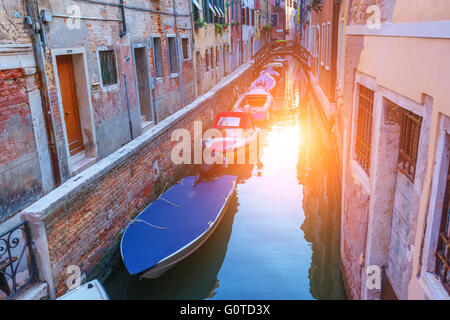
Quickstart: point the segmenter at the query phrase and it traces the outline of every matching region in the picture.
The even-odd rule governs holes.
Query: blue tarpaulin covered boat
[[[196,177],[188,176],[168,190],[139,214],[130,224],[125,231],[121,243],[121,255],[127,269],[132,276],[137,274],[147,278],[157,278],[181,260],[197,249],[212,233],[219,223],[225,211],[233,193],[237,177],[226,175],[213,180],[196,182]]]

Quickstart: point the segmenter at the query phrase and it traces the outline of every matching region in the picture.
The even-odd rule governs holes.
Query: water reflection
[[[315,299],[346,299],[340,271],[340,190],[339,179],[333,150],[326,131],[317,126],[318,116],[311,108],[305,107],[309,110],[300,116],[300,126],[304,143],[300,145],[298,156],[297,176],[299,183],[303,185],[303,209],[305,213],[305,220],[302,226],[307,241],[311,242],[312,250],[312,262],[309,271],[309,277],[311,285],[311,293]]]
[[[340,277],[339,238],[340,225],[339,216],[340,190],[332,146],[322,125],[309,103],[300,103],[300,79],[300,65],[292,58],[288,56],[289,66],[283,75],[281,84],[275,97],[276,105],[271,122],[261,129],[262,153],[260,164],[247,166],[233,165],[217,174],[238,174],[238,182],[234,198],[222,221],[212,236],[194,253],[157,280],[131,278],[120,263],[105,285],[112,298],[145,299],[338,299],[345,298],[342,282]]]

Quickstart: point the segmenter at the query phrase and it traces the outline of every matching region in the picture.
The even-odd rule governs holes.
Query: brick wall
[[[87,278],[105,277],[109,271],[113,260],[118,257],[118,246],[121,236],[121,232],[127,225],[158,193],[166,183],[171,184],[191,168],[173,165],[170,159],[171,150],[176,142],[171,142],[171,132],[177,128],[185,128],[193,132],[193,121],[201,120],[205,129],[211,125],[211,108],[216,113],[230,109],[233,95],[233,89],[236,85],[243,86],[249,83],[252,77],[252,71],[246,66],[239,70],[239,76],[232,77],[216,91],[199,98],[187,107],[188,111],[181,110],[106,158],[67,182],[62,187],[55,190],[22,212],[22,218],[29,221],[35,239],[47,238],[47,248],[38,246],[37,257],[41,272],[41,279],[51,283],[57,295],[64,293],[67,267],[71,265],[78,265]],[[154,181],[151,164],[157,159],[161,172],[160,177]],[[45,264],[48,270],[41,270]],[[51,275],[45,279],[46,272]]]

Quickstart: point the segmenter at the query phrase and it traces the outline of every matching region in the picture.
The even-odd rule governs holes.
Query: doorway
[[[142,46],[143,47],[134,47],[133,51],[135,66],[135,70],[136,84],[139,102],[141,116],[142,130],[152,125],[154,120],[152,109],[152,103],[151,99],[152,95],[151,90],[148,63],[148,51],[146,47]]]
[[[80,118],[79,108],[76,89],[73,66],[72,55],[61,55],[56,57],[58,74],[64,117],[66,128],[69,148],[69,152],[71,156],[78,154],[84,150],[84,146]]]

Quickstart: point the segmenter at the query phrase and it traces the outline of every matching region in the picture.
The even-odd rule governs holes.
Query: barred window
[[[115,54],[114,50],[103,50],[99,52],[100,66],[101,70],[102,86],[108,86],[113,85],[118,83],[117,80],[117,70]]]
[[[418,116],[411,112],[402,108],[399,108],[400,112],[400,120],[401,130],[398,165],[399,169],[412,181],[414,181],[416,167],[418,148],[420,134],[420,130],[422,121],[422,117]]]
[[[368,175],[369,173],[370,166],[371,146],[372,126],[373,110],[374,92],[371,90],[359,84],[359,102],[357,118],[357,128],[355,150],[356,156],[356,160],[361,166]]]
[[[444,202],[441,223],[440,231],[438,241],[438,245],[436,253],[436,272],[440,277],[441,281],[449,294],[450,294],[450,162],[449,164],[449,169],[447,175],[447,181]]]

